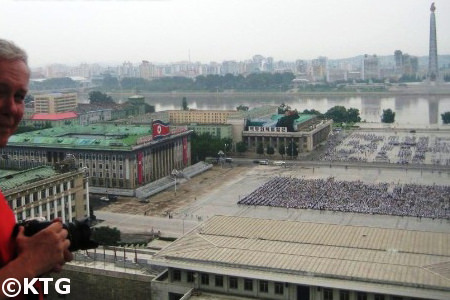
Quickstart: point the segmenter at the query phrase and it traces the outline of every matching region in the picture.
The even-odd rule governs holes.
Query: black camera
[[[88,218],[80,220],[76,220],[73,222],[63,223],[63,228],[69,232],[67,237],[70,241],[70,245],[69,250],[73,252],[73,251],[82,250],[93,249],[98,247],[98,243],[92,240],[91,239],[91,230]],[[36,219],[32,219],[16,224],[14,231],[14,236],[16,236],[18,232],[19,226],[24,226],[24,234],[27,236],[31,236],[43,229],[52,224],[53,222],[42,220]]]

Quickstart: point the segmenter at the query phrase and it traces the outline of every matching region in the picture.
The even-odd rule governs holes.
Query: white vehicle
[[[259,163],[261,165],[269,165],[269,161],[267,160],[260,160]]]
[[[104,196],[105,197],[101,197],[100,200],[100,201],[109,202],[110,201],[109,198]]]
[[[272,163],[276,166],[285,166],[286,164],[286,162],[284,161],[275,161]]]

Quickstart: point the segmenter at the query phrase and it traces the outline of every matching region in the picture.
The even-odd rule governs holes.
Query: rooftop
[[[74,112],[64,112],[62,113],[52,113],[54,114],[48,113],[37,113],[33,115],[31,119],[34,120],[58,120],[73,119],[78,117],[78,115]]]
[[[0,170],[0,190],[5,191],[29,184],[34,182],[52,177],[58,173],[51,167],[47,166],[41,166],[35,168],[19,171],[6,171]]]
[[[155,255],[155,260],[179,268],[194,268],[216,272],[220,272],[217,268],[243,274],[250,272],[274,280],[284,280],[288,282],[305,283],[309,280],[314,280],[316,285],[319,282],[342,281],[371,286],[375,290],[382,287],[397,290],[415,289],[421,292],[436,292],[438,300],[450,297],[450,233],[405,230],[292,221],[286,221],[241,217],[215,216]]]
[[[64,126],[35,131],[14,135],[9,139],[8,146],[19,146],[32,144],[37,147],[56,147],[60,148],[99,149],[130,150],[137,142],[138,138],[145,136],[149,136],[153,133],[151,126],[135,126],[131,125],[121,126],[116,126],[112,124],[97,124],[88,126]]]

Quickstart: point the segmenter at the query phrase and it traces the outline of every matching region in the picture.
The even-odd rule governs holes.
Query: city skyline
[[[312,59],[323,56],[333,59],[353,57],[366,54],[391,55],[398,49],[415,56],[428,56],[430,0],[411,1],[401,0],[392,3],[386,0],[376,1],[339,1],[323,0],[300,3],[293,1],[254,0],[240,1],[173,0],[147,1],[12,1],[6,0],[0,13],[0,36],[12,40],[27,50],[30,57],[30,67],[38,67],[56,63],[75,65],[81,63],[118,63],[129,61],[135,63],[145,60],[155,63],[171,63],[179,61],[187,61],[207,63],[214,61],[219,62],[229,60],[243,61],[257,54],[277,60],[293,61],[297,59]],[[441,0],[435,2],[436,12],[438,55],[450,54],[450,36],[444,30],[450,27],[450,18],[446,18],[446,12],[450,11],[450,2]]]

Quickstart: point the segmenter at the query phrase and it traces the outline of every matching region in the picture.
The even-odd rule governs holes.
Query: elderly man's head
[[[11,42],[0,39],[0,147],[4,147],[6,145],[9,138],[15,131],[22,118],[24,111],[24,99],[28,91],[28,86],[30,73],[27,64],[27,56],[25,52]]]

